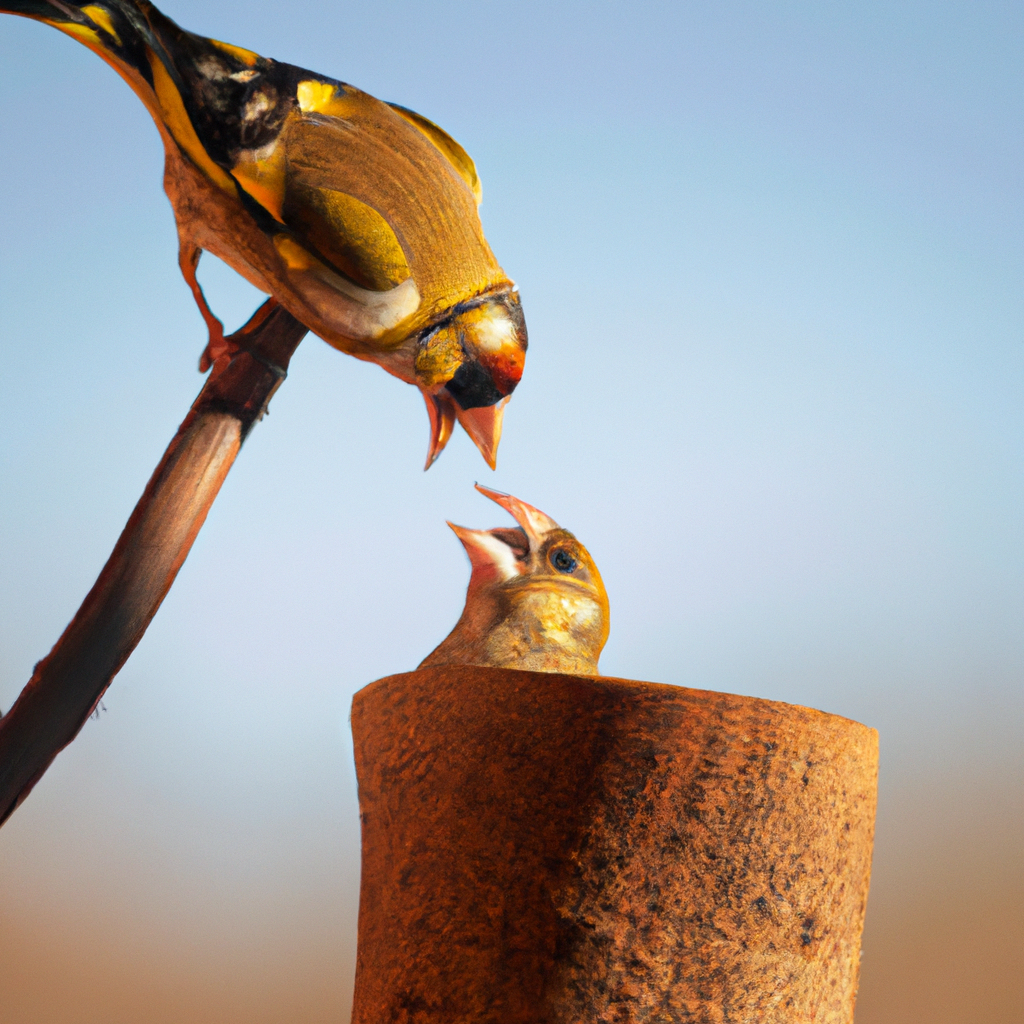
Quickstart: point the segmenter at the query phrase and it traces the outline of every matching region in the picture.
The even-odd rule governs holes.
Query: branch
[[[249,430],[262,417],[273,394],[284,379],[291,356],[307,330],[271,298],[230,338],[239,349],[217,360],[203,388],[158,465],[98,579],[49,655],[36,665],[33,675],[8,714],[0,718],[0,824],[7,820],[63,748],[74,739],[119,670],[136,647],[176,577]]]

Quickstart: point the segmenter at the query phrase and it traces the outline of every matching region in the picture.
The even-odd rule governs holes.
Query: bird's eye
[[[564,548],[556,548],[549,556],[552,566],[559,572],[568,574],[573,572],[578,564],[577,560]]]

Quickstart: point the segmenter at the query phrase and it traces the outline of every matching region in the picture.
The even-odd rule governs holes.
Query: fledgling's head
[[[527,345],[527,331],[517,292],[507,291],[459,306],[453,316],[424,333],[419,340],[415,358],[416,383],[424,394],[431,422],[431,439],[427,462],[428,468],[446,445],[456,420],[460,422],[493,470],[501,431],[504,407],[522,375]]]
[[[464,611],[454,630],[419,667],[446,664],[465,664],[589,675],[598,675],[598,660],[609,633],[609,604],[600,574],[589,553],[572,534],[539,510],[518,499],[477,485],[479,491],[505,508],[515,519],[519,527],[476,531],[449,523],[463,544],[473,566]]]

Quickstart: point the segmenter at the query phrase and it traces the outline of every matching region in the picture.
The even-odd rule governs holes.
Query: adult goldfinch
[[[459,144],[429,120],[398,105],[385,103],[343,82],[184,31],[145,0],[104,0],[85,4],[63,0],[0,0],[0,10],[45,22],[85,44],[119,72],[145,104],[160,131],[166,154],[164,185],[177,221],[180,268],[210,329],[201,369],[229,350],[220,322],[209,308],[195,276],[202,251],[214,253],[328,343],[421,388],[432,423],[427,466],[439,455],[458,419],[493,468],[505,404],[522,373],[527,337],[518,294],[488,247],[477,212],[481,192],[474,164]]]

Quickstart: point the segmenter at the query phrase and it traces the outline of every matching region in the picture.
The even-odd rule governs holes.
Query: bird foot
[[[243,326],[225,337],[219,321],[209,324],[210,335],[208,343],[200,359],[199,368],[201,372],[206,372],[219,359],[226,357],[230,360],[240,351],[250,350],[252,342],[259,339],[266,328],[268,320],[279,306],[276,298],[270,297],[260,306]],[[292,323],[301,327],[293,318],[289,318]],[[258,342],[258,347],[262,347],[263,342]],[[283,366],[287,365],[286,357]],[[266,362],[266,356],[261,357]]]
[[[219,358],[226,356],[231,357],[243,347],[233,340],[233,336],[225,337],[222,331],[215,333],[211,331],[209,340],[199,360],[199,371],[203,373],[207,372]]]

